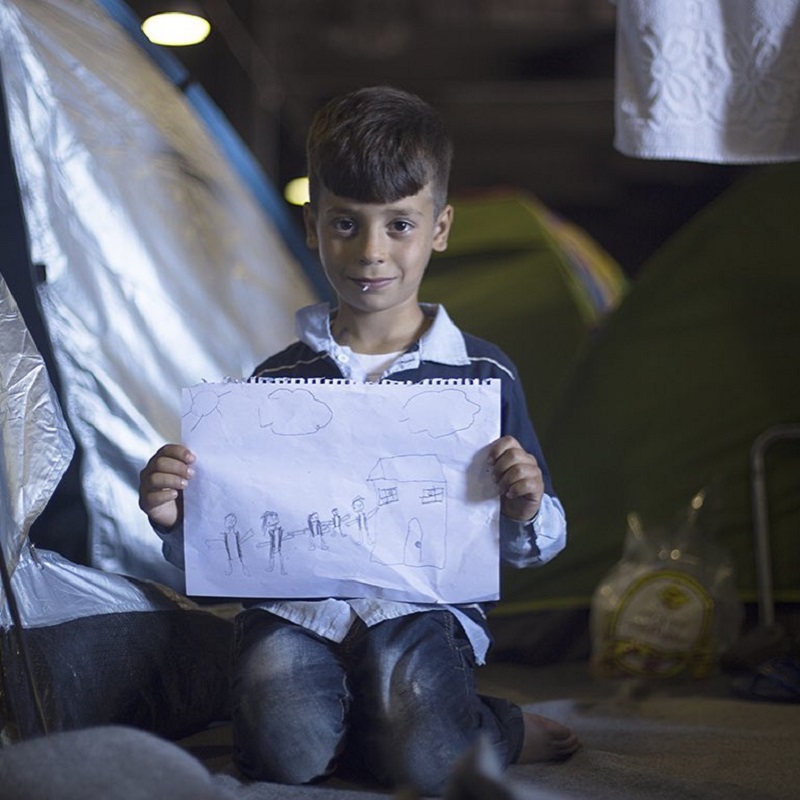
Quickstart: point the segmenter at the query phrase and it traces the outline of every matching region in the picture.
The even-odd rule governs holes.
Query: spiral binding
[[[495,378],[432,378],[419,381],[396,381],[389,379],[376,383],[365,383],[351,379],[337,378],[315,378],[271,377],[252,377],[245,380],[226,380],[225,382],[256,384],[283,385],[345,386],[352,385],[371,387],[378,387],[387,385],[430,386],[464,386],[471,385],[475,386],[482,385],[487,386],[500,383],[499,379]]]

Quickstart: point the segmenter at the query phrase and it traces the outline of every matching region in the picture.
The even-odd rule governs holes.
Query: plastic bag
[[[736,589],[732,561],[727,551],[711,539],[707,514],[701,515],[707,499],[705,490],[693,497],[684,519],[669,529],[646,529],[638,515],[632,512],[628,517],[628,530],[621,559],[600,582],[592,598],[590,620],[593,672],[601,677],[628,676],[663,678],[679,676],[704,677],[716,670],[721,655],[738,639],[743,618],[742,604]]]

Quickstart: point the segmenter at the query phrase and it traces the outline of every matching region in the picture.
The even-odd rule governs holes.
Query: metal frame
[[[763,628],[772,628],[775,624],[771,553],[765,460],[766,452],[775,442],[796,439],[800,440],[800,424],[786,424],[768,428],[755,439],[751,448],[750,459],[753,509],[756,573],[758,596],[759,622]]]

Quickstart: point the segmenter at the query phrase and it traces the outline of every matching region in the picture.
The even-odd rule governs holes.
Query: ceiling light
[[[196,44],[205,40],[210,32],[210,23],[202,16],[202,12],[194,4],[186,3],[179,3],[173,4],[165,3],[165,11],[154,14],[145,19],[141,27],[143,32],[152,43],[160,45],[173,46],[183,46]]]
[[[284,189],[284,197],[290,204],[302,206],[309,202],[309,182],[307,177],[300,177],[292,180],[287,183]]]

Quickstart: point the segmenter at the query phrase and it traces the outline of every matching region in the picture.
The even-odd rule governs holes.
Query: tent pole
[[[800,439],[800,425],[787,424],[774,426],[762,432],[753,442],[750,455],[755,548],[759,615],[759,621],[762,627],[770,630],[775,624],[775,615],[773,595],[772,568],[765,459],[766,451],[774,442],[789,439]]]

